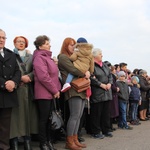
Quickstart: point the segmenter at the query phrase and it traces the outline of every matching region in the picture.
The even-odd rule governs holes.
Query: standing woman
[[[33,62],[34,74],[35,84],[34,88],[35,98],[36,99],[38,103],[39,117],[39,131],[40,149],[43,150],[55,150],[51,142],[51,138],[49,127],[49,115],[52,110],[52,103],[53,98],[58,98],[60,97],[60,93],[61,85],[58,78],[59,74],[58,68],[51,57],[52,57],[52,53],[50,49],[51,47],[49,37],[48,37],[45,35],[40,35],[42,36],[38,36],[34,42],[36,49],[34,52],[33,57]]]
[[[19,102],[19,107],[13,108],[12,111],[11,120],[10,135],[10,139],[11,149],[14,150],[18,150],[18,139],[19,137],[23,137],[24,139],[24,149],[27,150],[31,150],[30,138],[30,134],[32,133],[36,133],[37,135],[38,130],[37,126],[37,122],[36,105],[33,100],[33,73],[32,56],[28,51],[26,48],[28,47],[28,41],[26,37],[22,36],[18,36],[14,38],[14,43],[15,49],[14,47],[14,52],[16,55],[18,65],[21,72],[21,80],[20,85],[17,91],[18,98]],[[34,122],[31,123],[33,115],[32,117],[33,114],[34,116]]]
[[[109,132],[110,124],[110,100],[112,100],[112,96],[111,87],[112,81],[113,83],[111,72],[109,68],[106,64],[102,62],[102,52],[100,49],[96,48],[94,48],[93,51],[94,60],[95,64],[94,70],[93,77],[91,77],[91,86],[92,94],[90,98],[91,106],[90,116],[91,126],[91,131],[92,135],[91,135],[93,138],[100,139],[104,138],[104,134],[107,137],[112,137],[113,135]],[[101,133],[102,131],[102,135]]]
[[[146,78],[147,76],[147,71],[143,70],[142,69],[139,73],[139,77],[138,75],[139,79],[140,89],[141,93],[141,97],[142,101],[141,100],[141,105],[139,105],[139,116],[141,121],[146,121],[147,119],[146,115],[148,106],[148,100],[146,96],[148,91],[149,89],[150,91],[150,85],[147,80]]]
[[[68,100],[70,115],[69,119],[67,123],[67,133],[66,148],[72,150],[81,150],[81,148],[85,148],[87,146],[84,144],[79,143],[77,135],[80,122],[80,119],[82,115],[85,104],[86,98],[86,92],[84,91],[80,93],[76,92],[73,88],[70,88],[69,90],[64,93],[65,99],[67,102]],[[70,38],[66,38],[63,42],[62,47],[60,53],[58,57],[58,65],[62,78],[62,83],[64,84],[66,80],[68,74],[70,73],[76,77],[74,78],[83,77],[85,76],[82,72],[75,68],[72,62],[69,58],[73,53],[74,51],[74,46],[76,43],[74,39]],[[89,72],[86,72],[86,76],[87,77],[89,78]]]

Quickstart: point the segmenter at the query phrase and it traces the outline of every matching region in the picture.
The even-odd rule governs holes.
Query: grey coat
[[[100,67],[96,62],[94,68],[94,73],[93,73],[95,77],[91,77],[91,86],[92,94],[90,98],[90,102],[92,103],[96,103],[105,101],[112,100],[112,91],[111,89],[107,90],[107,91],[100,87],[101,82],[102,83],[104,84],[108,84],[108,83],[112,84],[113,80],[112,75],[109,68],[108,67],[104,62],[102,67]]]
[[[25,136],[29,136],[32,133],[36,134],[37,132],[38,134],[38,115],[35,101],[33,101],[34,99],[33,91],[33,72],[32,59],[32,55],[27,53],[26,54],[24,62],[26,70],[27,73],[25,73],[21,66],[19,61],[17,60],[22,76],[23,75],[27,74],[30,78],[32,81],[31,83],[24,84],[20,84],[20,85],[17,91],[18,95],[19,107],[13,108],[12,112],[11,121],[10,138]],[[18,55],[17,53],[16,55]]]

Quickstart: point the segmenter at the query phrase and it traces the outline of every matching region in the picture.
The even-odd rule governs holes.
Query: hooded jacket
[[[52,56],[52,52],[51,51],[43,50],[35,50],[33,56],[33,66],[35,86],[34,87],[35,99],[45,99],[49,100],[54,98],[52,97],[61,89],[61,85],[58,77],[59,75],[59,71],[57,65],[56,65],[51,57]]]
[[[73,63],[76,68],[84,73],[87,71],[90,71],[91,75],[93,73],[94,69],[94,60],[92,54],[92,50],[93,46],[91,44],[85,43],[78,43],[77,47],[77,51],[73,53],[70,57],[71,61],[73,61]]]

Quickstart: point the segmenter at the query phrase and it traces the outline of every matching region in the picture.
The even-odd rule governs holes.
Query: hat
[[[119,71],[117,75],[118,75],[118,79],[119,78],[122,76],[126,76],[125,72],[123,71]]]
[[[78,37],[77,43],[88,43],[86,39],[82,37],[80,37],[79,39]]]
[[[131,81],[136,80],[137,82],[138,84],[139,82],[139,78],[136,76],[132,76]]]

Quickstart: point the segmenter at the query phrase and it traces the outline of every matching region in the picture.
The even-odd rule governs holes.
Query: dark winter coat
[[[62,83],[64,84],[66,80],[68,74],[70,73],[75,76],[74,79],[77,79],[79,77],[84,77],[85,75],[80,71],[76,68],[74,66],[71,60],[64,54],[60,54],[58,57],[58,65],[62,78]],[[84,91],[79,93],[72,88],[69,89],[69,90],[64,93],[65,99],[66,100],[70,99],[71,97],[78,96],[82,98],[83,99],[87,98],[86,97],[86,92]]]
[[[142,100],[143,101],[147,100],[147,93],[149,89],[150,91],[150,86],[148,82],[145,77],[141,76],[139,76],[139,81],[141,94]]]
[[[113,82],[111,86],[112,92],[112,101],[110,103],[111,117],[112,118],[119,116],[119,110],[118,101],[118,97],[117,86],[118,88],[116,81],[116,77],[113,73],[112,75],[113,79]]]
[[[116,81],[118,88],[119,86],[120,91],[118,93],[118,100],[120,100],[128,102],[129,98],[129,88],[126,82],[118,80],[117,79],[117,83]]]
[[[8,92],[5,87],[5,82],[9,80],[10,80],[14,81],[18,86],[19,84],[21,79],[21,75],[16,59],[16,55],[10,50],[6,48],[3,48],[4,54],[4,59],[0,54],[0,108],[6,108],[18,106],[17,94],[17,90],[15,88],[13,92]]]
[[[107,90],[107,91],[100,87],[101,82],[102,83],[104,84],[108,84],[108,83],[112,84],[112,76],[110,70],[106,64],[104,62],[102,66],[102,68],[99,64],[95,63],[94,69],[94,73],[92,74],[96,77],[91,77],[91,86],[92,94],[90,98],[90,102],[92,103],[96,103],[105,101],[112,100],[112,93],[111,89]]]
[[[141,95],[140,90],[137,86],[137,84],[132,85],[134,86],[130,86],[131,91],[129,96],[129,100],[131,103],[134,102],[138,103],[141,98]]]

